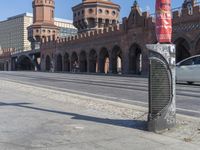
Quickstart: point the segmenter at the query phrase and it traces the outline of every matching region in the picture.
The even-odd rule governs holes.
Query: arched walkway
[[[200,39],[199,39],[196,44],[195,49],[195,53],[194,51],[195,55],[200,54]]]
[[[112,73],[117,74],[121,73],[122,71],[122,52],[120,48],[121,47],[115,46],[112,51],[112,58],[111,56],[112,60]]]
[[[87,72],[87,58],[85,50],[84,52],[83,50],[80,54],[80,72]]]
[[[59,72],[63,71],[62,70],[62,55],[60,54],[58,54],[56,60],[57,60],[56,63],[56,70]]]
[[[105,48],[104,48],[100,51],[99,60],[99,69],[100,73],[105,73],[105,74],[109,73],[109,62],[110,62],[109,58],[109,54],[107,49]]]
[[[67,53],[65,53],[64,58],[64,71],[69,72],[70,72],[70,63],[69,54]]]
[[[134,44],[130,47],[129,52],[129,73],[134,74],[141,74],[142,70],[142,50],[138,44]]]
[[[183,38],[177,38],[179,39],[175,40],[174,44],[176,45],[176,62],[180,62],[182,60],[191,56],[190,51],[189,53],[190,48],[188,42]]]
[[[46,71],[50,71],[51,67],[51,60],[49,55],[47,55],[46,58],[46,64],[45,69]]]
[[[71,64],[72,72],[76,72],[79,71],[79,63],[78,56],[76,52],[73,52],[71,58]]]
[[[4,63],[2,62],[0,62],[0,71],[4,71]]]
[[[25,71],[32,70],[33,71],[34,70],[34,66],[30,58],[24,55],[22,56],[20,56],[18,60],[17,70]]]
[[[89,72],[94,73],[98,72],[98,65],[97,58],[97,54],[95,50],[91,50],[89,54]]]

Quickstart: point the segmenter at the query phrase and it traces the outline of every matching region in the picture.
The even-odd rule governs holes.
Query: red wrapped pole
[[[171,43],[172,35],[172,23],[171,6],[171,0],[156,0],[156,36],[159,43]]]

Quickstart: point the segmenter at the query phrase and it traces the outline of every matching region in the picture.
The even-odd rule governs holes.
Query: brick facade
[[[154,18],[150,16],[147,12],[140,12],[139,5],[134,4],[128,17],[123,19],[122,24],[102,29],[98,29],[78,34],[78,35],[67,38],[51,41],[45,40],[41,45],[41,67],[42,71],[48,71],[48,69],[52,68],[56,71],[74,71],[76,70],[82,72],[114,73],[133,74],[141,74],[146,75],[148,72],[148,51],[145,45],[152,43],[157,43],[154,28]],[[187,8],[182,8],[181,10],[173,12],[173,41],[177,48],[177,62],[192,55],[199,54],[200,52],[200,6],[194,4],[192,7],[192,12]],[[121,62],[120,68],[117,66]]]

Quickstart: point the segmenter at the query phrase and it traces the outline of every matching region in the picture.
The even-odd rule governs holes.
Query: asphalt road
[[[31,72],[0,72],[0,79],[13,81],[26,84],[29,84],[42,87],[46,87],[50,89],[54,89],[73,93],[107,99],[114,101],[119,101],[125,103],[148,107],[148,81],[146,78],[132,77],[110,76],[96,75],[70,74],[62,73],[53,73]],[[177,84],[177,95],[176,99],[177,105],[177,113],[198,117],[200,117],[200,85],[195,85]]]

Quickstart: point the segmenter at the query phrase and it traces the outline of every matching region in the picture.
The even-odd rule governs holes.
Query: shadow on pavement
[[[46,112],[59,114],[64,115],[72,116],[72,118],[71,119],[87,121],[92,122],[105,124],[118,126],[132,128],[145,131],[147,130],[147,123],[146,121],[136,120],[127,120],[117,119],[99,118],[91,116],[82,115],[74,113],[60,111],[48,109],[36,107],[30,106],[26,106],[28,105],[32,105],[32,103],[8,103],[0,102],[0,106],[11,106],[24,108],[29,109],[41,111]]]

